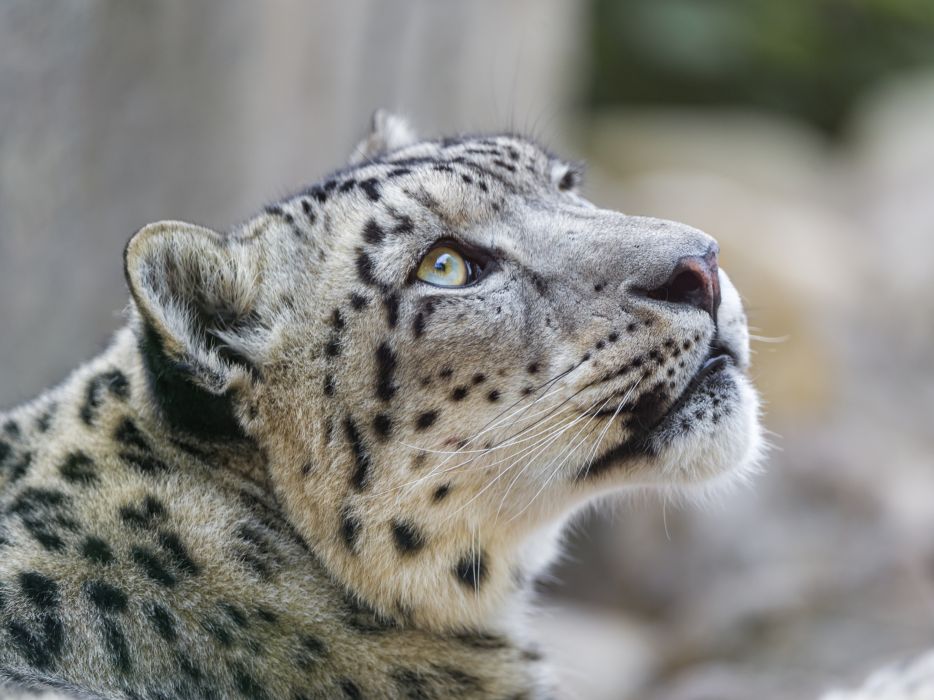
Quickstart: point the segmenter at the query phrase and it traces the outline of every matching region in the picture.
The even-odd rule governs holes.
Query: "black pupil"
[[[442,273],[447,273],[450,259],[450,255],[446,253],[442,253],[437,259],[434,266],[435,270]]]

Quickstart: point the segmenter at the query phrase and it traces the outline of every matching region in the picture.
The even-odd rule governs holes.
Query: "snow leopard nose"
[[[705,311],[715,320],[720,301],[720,291],[718,275],[718,247],[714,243],[705,255],[700,256],[694,255],[684,256],[677,260],[668,280],[657,288],[647,291],[645,295],[650,298],[677,304],[692,306]]]

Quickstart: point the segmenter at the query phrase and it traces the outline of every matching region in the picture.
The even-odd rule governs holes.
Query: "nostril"
[[[720,297],[717,270],[716,253],[712,252],[705,256],[688,256],[679,260],[668,281],[661,286],[645,292],[649,298],[672,303],[692,306],[704,310],[713,317],[719,305]]]
[[[689,302],[692,295],[703,289],[705,285],[703,278],[697,273],[693,271],[684,271],[676,276],[670,285],[670,300],[677,303],[682,303]]]

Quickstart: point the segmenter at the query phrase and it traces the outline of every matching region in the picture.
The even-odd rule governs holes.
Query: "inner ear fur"
[[[150,336],[155,336],[164,354],[178,362],[185,363],[196,382],[217,393],[226,392],[233,380],[245,373],[255,376],[257,359],[248,348],[254,346],[247,338],[255,321],[261,276],[255,251],[250,250],[249,243],[230,238],[203,227],[176,221],[164,221],[146,226],[132,237],[125,250],[125,274],[135,305]]]

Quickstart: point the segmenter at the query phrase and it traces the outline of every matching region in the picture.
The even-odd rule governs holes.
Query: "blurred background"
[[[515,129],[531,132],[563,153],[590,162],[587,194],[601,206],[689,222],[719,238],[725,267],[744,294],[756,336],[754,375],[761,390],[774,449],[761,477],[708,507],[666,505],[651,496],[585,515],[571,530],[567,557],[541,585],[544,607],[535,622],[556,660],[566,697],[629,700],[799,700],[854,683],[874,667],[934,646],[934,5],[930,0],[347,0],[328,2],[217,0],[159,2],[3,0],[0,17],[0,407],[26,400],[97,352],[120,323],[126,296],[121,269],[121,248],[131,233],[149,221],[176,217],[223,229],[276,198],[340,165],[380,105],[408,114],[423,133]]]

